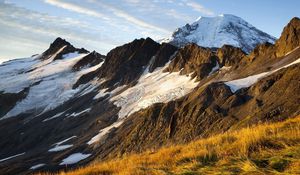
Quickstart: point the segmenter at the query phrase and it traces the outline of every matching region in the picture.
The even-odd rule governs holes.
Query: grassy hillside
[[[168,147],[155,151],[150,151],[140,154],[127,155],[122,158],[92,164],[67,173],[61,172],[62,175],[105,174],[105,175],[116,174],[128,175],[131,174],[141,175],[176,174],[192,175],[201,174],[284,174],[300,174],[300,116],[283,122],[260,125],[254,127],[242,129],[238,131],[232,131],[205,139],[201,139],[185,145],[180,145]]]

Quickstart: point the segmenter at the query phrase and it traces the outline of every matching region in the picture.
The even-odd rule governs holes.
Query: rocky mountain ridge
[[[216,49],[205,48],[194,44],[189,44],[181,48],[166,43],[160,44],[149,38],[135,40],[112,50],[105,56],[95,52],[91,52],[76,48],[66,41],[60,38],[56,39],[43,54],[28,58],[6,62],[0,66],[0,137],[3,138],[0,143],[0,174],[28,174],[38,171],[53,171],[80,166],[95,160],[105,159],[133,152],[141,152],[147,149],[155,149],[168,144],[188,142],[197,138],[205,137],[230,130],[234,130],[258,123],[280,121],[300,114],[299,95],[300,90],[299,81],[300,66],[299,31],[300,18],[294,18],[285,28],[280,39],[273,44],[269,43],[258,45],[250,54],[246,54],[242,49],[232,46],[226,45]]]

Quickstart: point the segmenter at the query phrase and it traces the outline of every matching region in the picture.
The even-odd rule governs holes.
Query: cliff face
[[[294,49],[300,46],[300,19],[297,17],[296,17],[292,19],[284,29],[282,33],[280,38],[276,41],[275,45],[276,49],[276,56],[279,57],[283,56]]]
[[[197,77],[199,80],[203,78],[208,75],[214,66],[217,66],[217,58],[213,52],[210,49],[201,47],[195,44],[190,44],[180,49],[171,62],[169,66],[165,70],[165,71],[170,72],[176,72],[180,71],[181,74],[188,74],[192,73],[192,78]]]

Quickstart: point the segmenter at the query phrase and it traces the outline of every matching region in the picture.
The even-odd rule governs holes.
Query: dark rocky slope
[[[100,68],[96,69],[81,76],[73,86],[74,96],[58,106],[44,113],[37,115],[31,111],[22,113],[17,116],[0,121],[0,157],[5,158],[20,153],[27,152],[23,155],[7,161],[0,162],[0,174],[28,174],[33,172],[30,167],[39,163],[47,164],[39,170],[55,171],[60,169],[78,167],[94,160],[104,159],[134,152],[138,152],[148,149],[154,149],[164,145],[188,142],[194,139],[244,127],[262,122],[270,122],[282,120],[299,114],[300,88],[300,65],[298,64],[277,71],[261,79],[249,87],[240,89],[234,92],[224,82],[238,79],[268,71],[273,71],[294,61],[300,57],[300,49],[296,49],[299,42],[299,33],[291,29],[297,29],[299,19],[295,18],[285,29],[281,38],[290,38],[285,36],[293,36],[292,39],[281,39],[274,45],[268,43],[257,46],[253,52],[247,55],[240,49],[226,45],[216,50],[200,47],[192,43],[182,48],[177,48],[168,44],[159,44],[149,38],[137,40],[114,49],[108,53],[103,63],[104,56],[94,52],[83,57],[70,68],[72,73],[79,71],[83,68],[95,66],[102,64]],[[154,72],[156,68],[165,66],[164,73],[178,72],[182,75],[192,74],[192,77],[197,77],[199,84],[193,91],[178,99],[164,103],[157,103],[132,114],[126,118],[123,124],[116,128],[112,128],[100,141],[92,145],[87,144],[100,130],[110,126],[118,121],[120,108],[115,105],[111,98],[121,92],[112,93],[112,91],[123,85],[128,85],[120,91],[123,91],[135,86],[144,72]],[[88,53],[83,49],[75,49],[66,41],[59,38],[42,55],[41,59],[48,59],[64,46],[67,46],[57,54],[54,60],[60,60],[64,54],[76,52]],[[5,113],[26,96],[26,91],[22,94],[0,94],[0,104],[6,104],[1,112]],[[78,152],[92,155],[74,165],[62,166],[58,165],[68,156]],[[73,144],[71,148],[58,152],[48,152],[54,144],[72,136],[77,136],[63,144]],[[105,89],[107,93],[95,99],[99,91]],[[60,114],[58,118],[48,119]],[[17,96],[23,98],[10,99]],[[99,84],[92,86],[94,81]]]

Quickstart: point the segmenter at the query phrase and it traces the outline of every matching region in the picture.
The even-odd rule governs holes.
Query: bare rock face
[[[92,52],[86,56],[84,57],[75,64],[72,69],[75,71],[77,71],[81,69],[83,67],[88,66],[86,67],[91,67],[96,65],[104,61],[105,57],[105,56],[100,54],[95,51]]]
[[[108,53],[106,59],[98,73],[98,77],[107,79],[105,86],[112,86],[117,83],[120,85],[128,84],[137,79],[144,69],[148,64],[151,59],[155,54],[159,48],[160,44],[157,43],[148,37],[147,39],[143,39],[135,40],[132,42],[116,48]]]
[[[221,66],[232,66],[238,64],[246,55],[245,51],[244,53],[240,48],[238,48],[228,45],[224,45],[224,46],[218,49],[216,54],[217,54]]]
[[[275,43],[275,45],[272,44],[267,42],[262,44],[257,45],[253,51],[248,55],[247,54],[248,61],[252,62],[259,59],[264,59],[268,58],[269,59],[278,58],[284,56],[295,49],[300,46],[300,19],[296,17],[295,16],[288,24],[284,29],[280,37]]]
[[[217,58],[211,49],[201,47],[195,44],[190,44],[180,49],[176,55],[173,59],[168,68],[165,69],[165,71],[172,72],[176,72],[180,71],[181,74],[188,74],[193,73],[192,77],[196,77],[199,79],[201,79],[208,75],[214,66],[216,66],[217,62]]]
[[[54,60],[61,59],[62,59],[62,55],[69,53],[75,52],[77,51],[79,53],[88,53],[88,51],[83,48],[80,49],[76,48],[67,41],[66,40],[59,37],[54,41],[54,42],[50,44],[50,46],[42,55],[41,59],[47,59],[53,55],[57,52],[62,48],[64,47],[64,49],[59,53],[55,56]]]
[[[298,17],[294,17],[284,29],[282,33],[280,38],[277,41],[275,45],[276,49],[276,56],[279,57],[283,56],[287,53],[300,46],[300,20]]]
[[[154,59],[149,68],[149,71],[152,72],[156,69],[155,68],[164,66],[171,58],[170,58],[175,52],[178,48],[172,45],[167,43],[163,43],[160,47],[159,51],[158,51],[154,57]]]
[[[13,108],[19,100],[23,99],[27,96],[29,88],[25,88],[24,90],[18,93],[4,93],[0,91],[0,117],[4,116],[7,112]]]

